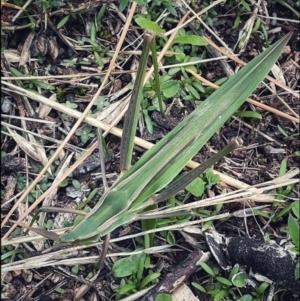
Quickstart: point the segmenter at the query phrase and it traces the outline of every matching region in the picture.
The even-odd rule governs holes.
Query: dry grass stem
[[[299,118],[294,117],[287,114],[283,112],[266,105],[254,100],[250,98],[247,98],[247,102],[248,102],[254,105],[263,109],[271,112],[277,115],[298,123],[300,122]],[[196,78],[200,81],[209,86],[215,89],[219,88],[219,86],[213,83],[212,83],[199,75],[193,71],[192,70],[188,70],[189,74],[190,73]]]
[[[122,44],[124,40],[132,18],[136,8],[137,3],[133,2],[123,31],[118,44],[117,43],[116,51],[110,63],[109,67],[100,87],[88,106],[87,106],[85,110],[75,124],[65,139],[62,144],[60,144],[55,152],[49,160],[48,164],[44,166],[42,170],[35,180],[31,182],[29,186],[21,197],[16,203],[4,219],[1,225],[2,228],[10,217],[14,211],[30,192],[34,187],[41,179],[44,174],[60,152],[64,147],[84,119],[85,117],[96,101],[108,79],[111,71],[114,67],[114,64],[117,57]],[[42,200],[41,198],[40,201],[37,201],[27,209],[24,213],[17,221],[22,221]],[[15,223],[8,231],[4,236],[5,239],[8,235],[15,229],[16,225]]]

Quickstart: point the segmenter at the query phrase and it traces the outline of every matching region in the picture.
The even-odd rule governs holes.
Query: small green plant
[[[263,300],[265,293],[266,289],[269,287],[269,283],[265,282],[263,282],[257,289],[257,290],[251,293],[251,294],[255,297],[250,300],[252,301],[258,301]]]
[[[17,191],[18,192],[22,191],[25,187],[26,183],[26,178],[22,173],[18,172],[16,175],[16,179],[17,183],[16,185]]]
[[[28,258],[28,257],[27,253],[23,250],[18,248],[13,247],[12,245],[7,245],[9,246],[1,247],[1,263],[4,264],[9,263],[11,260],[12,256],[17,256],[18,259],[22,260]]]
[[[293,184],[284,187],[280,187],[275,190],[271,192],[275,197],[277,201],[273,202],[272,206],[271,211],[267,212],[260,210],[255,210],[256,213],[261,216],[266,218],[271,219],[272,222],[276,222],[283,218],[283,216],[287,214],[291,211],[293,204],[294,203],[282,202],[285,200],[291,199],[295,199],[296,197],[292,190],[294,186]],[[285,175],[287,171],[287,160],[283,159],[281,163],[279,168],[278,175],[281,176]]]
[[[63,288],[59,287],[55,287],[55,292],[56,292],[60,294],[64,294],[65,292],[65,290]]]
[[[211,8],[211,9],[201,16],[202,20],[210,26],[213,26],[214,18],[216,18],[218,14],[216,10],[213,8]],[[201,8],[204,8],[210,5],[210,2],[208,1],[204,1],[202,2],[201,3]]]
[[[232,282],[229,280],[223,277],[219,276],[218,275],[220,271],[218,267],[211,268],[211,267],[204,262],[200,262],[201,267],[213,278],[213,281],[205,288],[199,284],[195,283],[192,283],[193,286],[203,292],[207,294],[211,295],[214,301],[219,301],[224,299],[233,294],[232,288]]]
[[[192,34],[192,32],[185,31],[184,29],[180,29],[177,36],[174,40],[172,49],[176,54],[171,57],[166,58],[170,64],[175,64],[192,63],[198,61],[205,58],[207,52],[203,51],[200,56],[198,53],[199,52],[198,47],[206,45],[208,43],[200,36],[196,36]],[[178,87],[177,89],[180,97],[181,97],[185,100],[194,100],[199,101],[206,92],[205,88],[203,87],[201,82],[196,79],[188,74],[188,69],[198,73],[202,73],[199,68],[200,65],[189,64],[185,66],[169,68],[168,75],[176,79]]]
[[[111,104],[108,101],[107,102],[103,96],[99,96],[97,101],[95,103],[96,107],[97,105],[97,110],[101,111],[102,110],[106,107],[107,107]]]
[[[259,301],[264,299],[265,291],[269,285],[268,283],[264,282],[254,291],[250,294],[246,294],[239,297],[237,297],[237,294],[241,295],[240,291],[236,288],[241,288],[246,286],[249,276],[245,273],[239,271],[239,265],[237,264],[233,267],[227,279],[219,275],[221,270],[217,267],[212,268],[204,262],[199,263],[203,269],[207,274],[211,276],[211,281],[205,287],[198,283],[192,281],[192,285],[201,292],[212,296],[213,300],[216,301],[226,300],[229,301],[233,300],[244,301]]]
[[[59,29],[63,27],[69,20],[70,18],[72,19],[76,19],[77,17],[76,13],[75,13],[71,11],[69,11],[69,13],[60,20],[56,26],[57,29]]]
[[[74,265],[71,270],[73,274],[77,275],[80,271],[85,271],[85,267],[82,265],[77,265],[79,264],[75,265]]]
[[[28,201],[31,203],[33,203],[42,193],[43,192],[47,190],[50,185],[51,187],[51,183],[48,183],[48,179],[49,178],[45,177],[41,180],[40,184],[35,186],[35,187],[30,193],[28,197]],[[26,176],[23,174],[19,172],[16,175],[16,179],[17,183],[16,186],[17,192],[19,192],[26,188]]]
[[[278,188],[274,194],[276,195],[276,199],[280,201],[285,199],[286,198],[294,198],[296,197],[294,193],[292,191],[294,185],[289,185],[287,186]],[[287,170],[287,160],[285,159],[283,159],[280,165],[278,176],[282,176],[286,174]],[[276,206],[278,203],[273,204]]]
[[[162,293],[160,294],[158,294],[155,299],[155,301],[172,301],[172,296],[170,294]]]
[[[75,133],[78,136],[80,136],[82,143],[85,144],[90,138],[94,138],[96,134],[92,133],[92,126],[88,124],[87,124],[83,126],[83,128]]]
[[[220,176],[214,173],[212,169],[213,168],[209,168],[201,175],[193,181],[187,186],[186,185],[186,190],[190,192],[193,195],[197,197],[201,196],[204,192],[205,188],[210,189],[211,189],[213,185],[217,184],[220,180]]]
[[[149,259],[145,254],[137,254],[122,258],[115,262],[112,268],[112,272],[114,276],[121,279],[120,283],[116,289],[117,294],[116,295],[116,300],[119,300],[122,295],[126,295],[133,292],[140,290],[150,283],[155,281],[160,275],[160,273],[155,273],[150,270],[146,272],[145,270],[145,266],[148,265],[147,262]]]
[[[75,109],[79,106],[77,104],[69,101],[66,101],[65,105],[69,108],[74,109]]]
[[[144,0],[137,0],[136,2],[141,5],[145,6],[146,10],[147,10],[147,14],[139,15],[138,13],[137,17],[142,16],[143,18],[147,18],[149,20],[156,20],[163,11],[167,10],[171,15],[176,16],[177,16],[177,14],[176,10],[172,5],[172,1],[168,0],[154,0],[150,1]],[[120,10],[123,10],[126,6],[128,2],[128,0],[122,0],[124,1],[120,1]]]
[[[98,31],[99,32],[101,27],[100,24],[99,20],[94,21],[96,22],[91,23],[90,32],[90,39],[86,39],[85,41],[89,43],[91,45],[91,49],[94,55],[94,58],[97,64],[101,67],[105,66],[104,65],[102,58],[102,57],[107,56],[113,56],[111,55],[113,54],[109,53],[109,49],[101,46],[98,43],[96,39],[96,35]],[[100,20],[102,16],[103,15],[100,15]]]

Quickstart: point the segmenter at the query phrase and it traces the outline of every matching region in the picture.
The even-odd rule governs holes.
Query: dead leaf
[[[20,58],[19,65],[20,67],[26,65],[26,64],[30,59],[30,49],[34,36],[34,34],[33,33],[29,33],[28,37],[27,37],[23,46]]]
[[[271,69],[272,72],[277,81],[279,81],[281,84],[286,85],[285,77],[284,76],[283,72],[281,68],[275,64],[274,64],[272,68]]]
[[[38,162],[42,162],[40,155],[37,153],[36,148],[34,145],[18,134],[14,131],[10,129],[7,127],[8,130],[12,137],[16,142],[21,149],[30,157],[36,161]]]
[[[48,117],[48,115],[52,109],[52,108],[44,104],[40,104],[38,110],[38,114],[39,118],[44,119],[47,115]],[[57,100],[56,94],[52,94],[49,98],[50,101],[56,102]]]

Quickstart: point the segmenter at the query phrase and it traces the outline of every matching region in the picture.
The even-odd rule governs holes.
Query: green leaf
[[[287,170],[287,160],[285,159],[283,159],[280,165],[279,174],[279,176],[282,176],[286,174]]]
[[[80,215],[76,215],[75,219],[74,217],[73,226],[74,226],[80,223],[84,218],[84,216]],[[87,213],[91,211],[91,208],[89,206],[85,206],[83,210],[83,211]]]
[[[204,262],[200,262],[199,265],[210,275],[215,278],[216,276],[212,269]]]
[[[214,301],[220,301],[225,297],[229,294],[228,293],[227,290],[223,290],[225,289],[221,290],[216,294],[214,296]]]
[[[152,100],[152,105],[153,109],[157,110],[158,111],[160,110],[159,106],[159,102],[157,97]],[[165,103],[163,101],[162,103],[163,111],[165,111],[166,107]],[[151,107],[148,107],[148,111],[149,109]]]
[[[65,103],[67,107],[74,109],[75,109],[79,106],[75,103],[73,103],[69,101],[65,101],[67,102]]]
[[[262,115],[260,113],[253,111],[241,111],[234,113],[235,116],[244,117],[253,118],[262,119]]]
[[[71,270],[73,274],[78,274],[79,270],[79,265],[74,265],[76,266],[73,266]]]
[[[277,125],[278,130],[286,137],[288,137],[288,134],[284,131],[280,125]]]
[[[59,29],[65,25],[69,19],[70,17],[70,15],[66,15],[57,25],[57,29]]]
[[[94,55],[95,60],[100,67],[103,67],[104,65],[104,64],[99,54],[98,55],[98,51],[97,53],[95,50]]]
[[[155,298],[155,301],[172,301],[172,296],[170,294],[164,293],[160,293],[162,294],[158,294]]]
[[[172,231],[168,231],[167,237],[167,241],[170,245],[174,245],[176,242],[175,237]]]
[[[252,301],[253,299],[253,297],[249,294],[245,294],[247,295],[244,295],[240,298],[236,301]]]
[[[92,234],[91,230],[103,236],[120,225],[132,221],[143,203],[152,195],[163,188],[174,179],[190,159],[195,155],[214,133],[218,131],[260,83],[274,64],[291,35],[289,34],[256,57],[235,74],[210,96],[166,136],[157,143],[139,159],[137,163],[129,168],[118,178],[109,191],[104,194],[92,214],[89,214],[85,220],[69,232],[65,233],[61,236],[61,241],[69,241]],[[90,228],[91,220],[96,221]]]
[[[185,53],[179,48],[177,47],[174,49],[176,53],[175,56],[176,60],[179,62],[183,62],[186,56]]]
[[[233,277],[236,273],[237,275],[237,273],[239,269],[239,264],[235,264],[230,273],[228,278],[231,282]]]
[[[228,279],[221,277],[217,276],[216,279],[218,281],[223,284],[227,286],[231,286],[232,285],[231,281],[228,280]]]
[[[11,257],[13,255],[15,255],[19,253],[27,254],[23,251],[25,250],[17,249],[13,249],[15,250],[11,250],[1,255],[1,261]]]
[[[140,254],[135,254],[130,256],[132,262],[133,272],[135,274],[142,272],[140,270],[143,266],[145,261],[146,255],[147,254],[142,253]],[[142,262],[142,266],[141,268],[141,264]]]
[[[95,197],[99,190],[99,188],[94,188],[96,189],[93,189],[90,193],[87,198],[87,203],[93,199]]]
[[[139,285],[139,290],[143,288],[148,284],[156,279],[160,276],[160,273],[154,273],[147,275],[141,282]]]
[[[64,2],[60,1],[51,1],[50,4],[52,7],[62,7],[66,5]]]
[[[144,118],[148,132],[151,134],[153,133],[153,124],[151,118],[150,118],[147,110],[142,110],[144,117]]]
[[[258,209],[255,209],[253,210],[255,214],[259,215],[266,218],[269,218],[269,214],[263,211]]]
[[[202,93],[205,93],[205,90],[201,83],[197,81],[193,81],[195,82],[192,82],[192,84],[196,89]]]
[[[117,291],[120,295],[124,294],[136,288],[136,285],[134,284],[125,284],[124,286],[120,286]]]
[[[235,19],[234,24],[232,28],[232,29],[236,29],[238,26],[240,22],[240,14],[237,14],[236,18]]]
[[[173,44],[177,43],[184,44],[188,44],[198,46],[204,46],[208,45],[207,41],[201,36],[193,35],[184,35],[186,36],[181,36],[175,37],[174,41],[173,39]]]
[[[137,124],[140,108],[142,97],[143,83],[148,60],[150,47],[153,36],[145,32],[143,39],[143,45],[141,57],[139,64],[138,70],[132,93],[131,98],[125,117],[123,128],[123,136],[121,142],[120,164],[120,168],[122,171],[129,170],[131,166],[133,148],[134,144],[134,139],[136,132]]]
[[[172,76],[179,72],[181,69],[180,67],[173,67],[175,68],[170,68],[168,72],[168,75]]]
[[[269,285],[269,283],[265,282],[261,284],[257,290],[257,293],[260,295],[262,295],[266,289]]]
[[[115,262],[112,268],[112,272],[115,277],[120,278],[121,278],[132,275],[134,269],[131,257],[125,257],[120,259]]]
[[[79,190],[81,189],[81,184],[78,180],[74,179],[73,178],[72,183],[74,187],[75,188]]]
[[[300,215],[300,202],[299,200],[292,203],[292,210],[295,216],[299,219]]]
[[[129,1],[130,0],[120,0],[119,9],[120,12],[122,12],[125,8],[127,5]]]
[[[83,131],[87,133],[90,133],[92,130],[92,126],[89,124],[87,124],[83,126]]]
[[[161,90],[164,96],[169,98],[174,96],[178,91],[179,89],[179,85],[178,81],[174,80],[170,80],[161,84]]]
[[[206,293],[207,292],[205,288],[201,285],[195,282],[192,282],[191,284],[200,291],[204,293]]]
[[[200,98],[200,96],[198,92],[192,85],[188,84],[186,85],[188,86],[186,86],[191,94],[197,99],[199,100]]]
[[[64,295],[65,291],[63,288],[59,287],[55,287],[55,292],[62,295],[63,293]],[[76,274],[75,272],[74,274]]]
[[[144,268],[146,256],[145,254],[141,254],[143,255],[139,257],[138,264],[136,272],[136,277],[138,282],[140,282],[142,278],[144,272]],[[148,256],[149,258],[149,255]]]
[[[22,77],[26,76],[26,75],[15,68],[14,67],[10,67],[9,69],[12,75],[16,77]]]
[[[241,3],[248,12],[251,12],[251,9],[248,3],[247,4],[244,0],[242,1],[241,2]]]
[[[135,21],[138,25],[144,29],[154,33],[159,33],[161,34],[165,32],[165,30],[159,27],[159,25],[155,22],[154,22],[142,17],[139,17],[135,19]]]
[[[167,10],[172,14],[172,15],[177,16],[177,13],[175,8],[171,5],[166,5]]]
[[[209,169],[205,172],[205,176],[209,184],[211,185],[218,184],[216,183],[220,182],[220,175],[216,174],[211,167],[210,169]]]
[[[202,179],[198,177],[199,178],[194,179],[190,184],[186,186],[186,190],[190,192],[193,195],[197,197],[201,196],[204,192],[204,183]]]
[[[48,220],[46,224],[46,228],[48,229],[52,229],[53,225],[53,220]]]
[[[89,135],[85,132],[83,132],[80,137],[83,144],[84,144],[88,141],[89,137]]]
[[[59,187],[66,187],[68,185],[68,181],[69,180],[65,179],[59,184]]]
[[[55,87],[53,85],[46,83],[45,83],[41,81],[36,80],[32,80],[32,83],[36,84],[35,85],[40,87],[46,90],[55,90]]]
[[[243,272],[239,272],[241,273],[238,273],[232,276],[232,280],[231,280],[233,284],[237,287],[244,287],[246,284],[246,280],[249,278],[247,274]]]
[[[190,70],[195,71],[193,72],[197,72],[197,70],[195,66],[193,65],[188,65],[190,66],[185,66],[184,69],[185,71]]]
[[[290,214],[288,218],[288,226],[289,234],[294,244],[299,248],[300,244],[300,228],[298,223],[296,219]]]
[[[135,0],[133,1],[143,6],[146,6],[147,4],[147,0]]]
[[[256,18],[256,20],[252,30],[251,33],[252,34],[256,32],[257,32],[258,28],[259,29],[261,22],[261,18]]]

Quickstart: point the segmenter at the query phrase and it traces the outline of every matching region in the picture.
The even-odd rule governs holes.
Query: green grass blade
[[[130,168],[131,164],[132,153],[134,144],[134,139],[136,131],[138,115],[140,110],[140,105],[142,94],[143,85],[144,77],[148,59],[149,53],[150,44],[153,37],[149,34],[145,32],[144,39],[143,48],[136,79],[132,93],[131,99],[126,113],[121,144],[120,167],[122,172]]]
[[[183,189],[191,182],[208,168],[210,167],[225,156],[231,152],[235,149],[241,147],[243,143],[242,139],[237,138],[232,140],[229,144],[222,149],[222,150],[215,154],[206,161],[197,167],[193,169],[178,179],[174,181],[166,188],[162,191],[154,198],[156,203],[160,202],[179,192],[179,191]]]
[[[167,185],[210,138],[233,114],[260,83],[276,61],[286,43],[290,37],[290,33],[270,47],[250,62],[237,73],[230,78],[223,86],[214,92],[211,96],[186,118],[165,137],[152,148],[141,158],[137,164],[132,167],[126,177],[130,176],[134,173],[138,174],[142,170],[147,185],[136,201],[139,204],[156,192]],[[150,182],[147,178],[147,176],[152,178]],[[160,153],[159,158],[156,153]]]
[[[95,208],[88,214],[86,219],[78,225],[69,233],[64,234],[66,239],[67,234],[74,239],[78,237],[91,237],[91,233],[104,235],[123,223],[129,222],[134,218],[135,208],[155,193],[169,184],[172,180],[208,140],[233,114],[264,78],[275,62],[292,34],[288,34],[279,41],[259,55],[234,75],[220,88],[216,91],[192,113],[180,123],[165,137],[152,148],[144,154],[141,159],[122,176],[118,179],[109,192],[104,194]],[[132,209],[128,210],[130,205]]]
[[[165,117],[164,111],[163,110],[161,92],[160,88],[159,73],[157,60],[156,45],[156,41],[155,37],[154,37],[150,45],[151,50],[152,54],[152,59],[154,70],[154,78],[156,89],[159,106],[160,112],[163,117]]]

